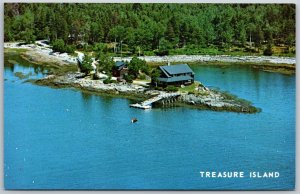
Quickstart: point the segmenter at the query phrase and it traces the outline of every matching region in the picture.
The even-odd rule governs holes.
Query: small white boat
[[[133,123],[137,122],[138,121],[137,118],[132,118],[131,121]]]

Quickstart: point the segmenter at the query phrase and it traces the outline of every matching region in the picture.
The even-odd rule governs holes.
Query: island
[[[295,52],[294,6],[262,5],[263,10],[254,5],[229,5],[225,7],[214,5],[199,5],[192,7],[188,4],[184,5],[144,4],[132,4],[114,5],[106,4],[96,5],[88,4],[83,7],[73,4],[65,5],[35,4],[31,6],[15,4],[5,6],[5,15],[4,54],[7,62],[13,64],[21,60],[47,69],[47,77],[30,81],[34,84],[43,85],[60,88],[69,87],[102,95],[108,95],[131,98],[136,102],[130,106],[145,109],[159,106],[185,106],[202,109],[248,113],[256,113],[261,111],[259,107],[255,107],[246,99],[242,99],[230,93],[208,87],[201,80],[195,80],[195,74],[189,66],[194,65],[213,65],[224,66],[236,64],[249,66],[260,71],[273,72],[285,74],[295,74]],[[27,76],[18,71],[16,76],[23,78]],[[105,11],[112,10],[118,7],[118,11]],[[258,13],[252,15],[253,9]]]

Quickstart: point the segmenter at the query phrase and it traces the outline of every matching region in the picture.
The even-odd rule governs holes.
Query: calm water
[[[19,65],[5,67],[4,80],[5,162],[5,188],[10,189],[249,189],[294,189],[295,171],[295,76],[289,76],[252,70],[247,67],[230,67],[226,68],[199,66],[192,67],[196,73],[196,79],[210,87],[216,87],[251,101],[263,110],[257,114],[245,114],[207,111],[185,108],[154,109],[149,111],[129,108],[129,100],[121,98],[112,98],[86,94],[72,89],[55,89],[25,83],[14,75],[15,72],[34,72],[34,68],[23,67]],[[245,171],[245,178],[220,179],[200,177],[199,171]],[[247,174],[251,171],[280,171],[280,177],[276,179],[250,179]],[[139,121],[133,125],[130,121],[132,117],[137,117]],[[36,77],[42,77],[40,72]]]

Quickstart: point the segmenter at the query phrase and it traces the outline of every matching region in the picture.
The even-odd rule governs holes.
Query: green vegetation
[[[138,56],[142,55],[195,54],[237,54],[250,53],[259,55],[263,54],[290,55],[295,55],[295,4],[167,4],[163,3],[147,4],[96,4],[16,3],[4,3],[4,41],[23,41],[28,43],[38,39],[49,39],[52,45],[56,45],[58,40],[63,40],[64,46],[59,41],[58,52],[71,52],[75,48],[85,51],[102,52],[120,56],[134,55]],[[275,48],[283,48],[277,52]]]
[[[170,92],[174,92],[178,91],[178,87],[170,85],[166,87],[165,90],[166,91]]]
[[[179,88],[179,91],[184,92],[195,92],[195,89],[199,86],[199,82],[194,82],[193,84],[187,85],[183,87]]]
[[[79,67],[81,72],[86,74],[87,76],[93,69],[92,64],[92,60],[90,56],[88,55],[84,55],[82,63],[78,63]]]
[[[151,74],[150,74],[152,82],[153,84],[154,82],[156,87],[157,87],[158,79],[161,73],[158,69],[154,67],[155,68],[152,68]]]
[[[128,67],[129,74],[133,76],[133,79],[136,79],[140,74],[141,73],[149,74],[150,70],[150,68],[146,62],[145,60],[140,59],[136,57],[133,57],[131,61],[129,62]]]
[[[116,83],[116,81],[112,80],[111,81],[111,77],[106,78],[108,79],[103,80],[104,85],[105,84]]]
[[[101,52],[99,52],[97,57],[98,59],[97,71],[103,71],[110,76],[111,76],[113,67],[114,67],[114,63],[115,64],[112,58],[108,56],[108,55]]]
[[[192,94],[196,95],[205,96],[209,95],[209,92],[207,91],[201,91],[197,90],[199,86],[201,87],[205,87],[199,82],[195,81],[193,84],[187,85],[183,87],[180,87],[179,90],[181,92],[187,92],[188,94]]]
[[[54,52],[58,52],[65,53],[63,52],[70,53],[74,53],[75,47],[76,46],[70,45],[66,45],[64,41],[65,40],[59,39],[57,39],[53,41],[52,44],[53,47],[52,48]]]
[[[270,44],[268,44],[266,49],[264,51],[264,55],[269,56],[271,56],[273,53],[272,49],[272,45]]]

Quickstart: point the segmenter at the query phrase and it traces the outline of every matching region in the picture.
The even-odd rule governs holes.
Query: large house
[[[161,66],[158,68],[161,72],[161,73],[157,80],[159,85],[165,85],[163,86],[172,85],[185,85],[192,84],[194,81],[194,74],[195,74],[190,67],[186,64],[180,64],[176,65],[171,65]]]

